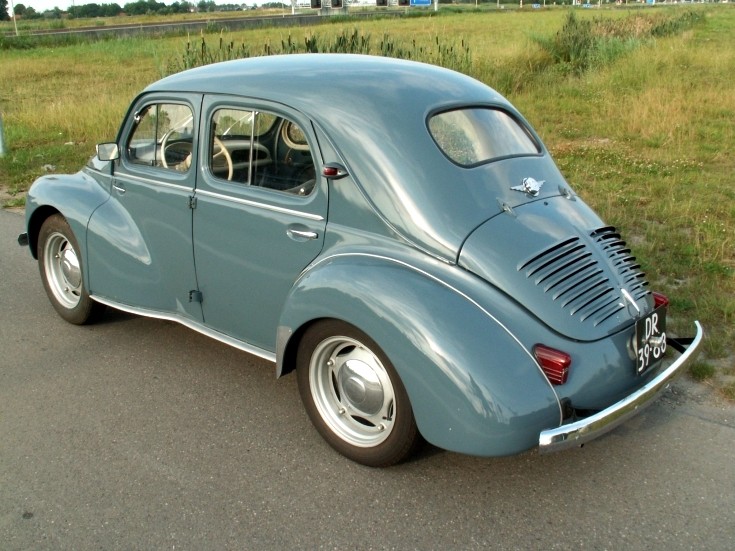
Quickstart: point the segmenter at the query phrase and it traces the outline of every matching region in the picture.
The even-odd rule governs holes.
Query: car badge
[[[538,181],[531,177],[527,177],[522,180],[522,184],[518,186],[511,187],[512,190],[523,192],[533,197],[537,196],[542,186],[546,180]]]
[[[637,318],[640,317],[641,312],[640,309],[633,298],[627,290],[623,288],[620,288],[620,291],[623,298],[623,302],[619,304],[625,307],[631,315]],[[635,314],[631,312],[630,305],[632,305],[635,310]]]

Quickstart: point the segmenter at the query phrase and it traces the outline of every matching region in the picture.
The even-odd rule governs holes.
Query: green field
[[[376,47],[388,38],[400,49],[435,58],[437,49],[464,51],[472,58],[466,72],[503,92],[525,115],[541,135],[570,183],[609,223],[619,228],[643,265],[654,287],[672,297],[671,328],[685,333],[692,319],[701,319],[708,334],[703,359],[693,374],[711,380],[723,393],[735,399],[735,156],[735,31],[735,5],[704,6],[688,4],[663,8],[574,10],[579,21],[595,21],[596,33],[608,33],[613,39],[596,48],[585,66],[557,59],[548,48],[568,20],[569,9],[441,12],[424,17],[362,21],[337,20],[314,28],[264,29],[205,35],[206,47],[216,52],[221,44],[249,50],[252,55],[311,39],[327,44],[341,36],[357,36]],[[113,139],[127,106],[138,91],[182,62],[188,37],[124,39],[0,51],[0,104],[5,130],[6,156],[0,160],[0,199],[5,207],[22,206],[24,190],[52,164],[57,172],[76,172],[93,152],[96,143]],[[685,13],[695,13],[693,21],[669,34],[633,36],[648,20],[639,16],[677,20]],[[191,48],[200,48],[202,37],[191,38]],[[633,35],[617,36],[619,28],[627,28]],[[584,55],[591,50],[583,44],[580,50]]]

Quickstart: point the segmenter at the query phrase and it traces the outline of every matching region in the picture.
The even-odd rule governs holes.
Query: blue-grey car
[[[534,447],[547,452],[580,444],[609,430],[648,404],[693,357],[702,340],[702,326],[694,321],[693,338],[674,338],[666,332],[667,297],[653,292],[618,231],[603,222],[569,186],[531,126],[509,102],[491,88],[464,75],[430,65],[368,56],[330,55],[289,55],[238,60],[190,70],[155,82],[134,99],[114,142],[97,145],[97,153],[78,174],[41,177],[27,196],[26,231],[18,240],[30,246],[52,305],[69,323],[82,324],[96,320],[105,306],[176,322],[274,363],[278,377],[295,370],[303,403],[316,429],[339,453],[368,466],[388,466],[409,457],[423,439],[446,450],[484,456],[515,454]]]

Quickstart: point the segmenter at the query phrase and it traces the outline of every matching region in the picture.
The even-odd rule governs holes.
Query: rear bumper
[[[572,447],[579,446],[604,434],[643,410],[647,406],[653,402],[668,385],[694,358],[703,338],[703,330],[699,322],[695,320],[696,332],[695,338],[677,341],[669,339],[670,346],[680,351],[681,355],[661,373],[647,384],[625,398],[605,409],[586,418],[552,429],[541,431],[539,438],[539,449],[541,453],[555,452]]]

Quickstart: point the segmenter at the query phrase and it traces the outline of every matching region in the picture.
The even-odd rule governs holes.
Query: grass
[[[716,371],[713,366],[705,362],[696,362],[690,366],[689,372],[693,379],[697,381],[702,382],[710,379],[714,376]]]
[[[574,10],[578,22],[601,19],[634,27],[641,14],[672,20],[692,9],[698,19],[666,36],[650,34],[602,46],[590,64],[580,70],[558,62],[540,43],[552,40],[568,20],[568,9],[508,10],[501,12],[442,13],[428,17],[371,21],[338,20],[315,28],[259,29],[221,34],[222,41],[257,50],[319,37],[326,44],[357,34],[357,39],[368,37],[376,44],[387,34],[399,48],[467,46],[472,62],[467,72],[504,93],[525,114],[543,138],[570,184],[607,222],[620,228],[648,275],[653,287],[671,297],[670,329],[688,334],[692,318],[701,320],[707,332],[704,361],[726,358],[735,351],[735,190],[731,184],[735,168],[735,96],[732,92],[732,76],[735,72],[735,10],[731,4],[708,7],[676,7],[647,9]],[[112,139],[131,100],[144,86],[165,74],[186,48],[186,37],[149,39],[139,38],[3,51],[0,61],[0,110],[4,120],[7,154],[0,162],[0,184],[14,205],[47,163],[56,166],[58,172],[76,172],[93,152],[95,143]],[[220,35],[206,35],[207,43],[216,50]]]

